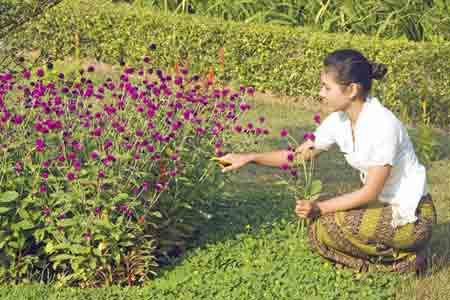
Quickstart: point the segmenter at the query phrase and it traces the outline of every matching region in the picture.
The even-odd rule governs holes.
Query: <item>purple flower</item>
[[[96,207],[94,211],[95,215],[97,215],[97,216],[101,214],[101,208],[100,207]]]
[[[105,149],[103,150],[106,150],[112,146],[113,144],[112,140],[110,139],[108,139],[104,144],[103,148]]]
[[[290,152],[287,157],[288,161],[292,162],[294,159],[294,153]]]
[[[150,57],[146,56],[143,58],[144,63],[145,62],[146,63],[150,63]]]
[[[95,71],[95,67],[93,66],[89,66],[87,70],[89,72],[94,72]]]
[[[136,132],[136,136],[141,137],[142,137],[144,133],[143,132],[141,129],[137,129]]]
[[[42,178],[47,179],[48,179],[49,173],[47,172],[42,172],[41,175]]]
[[[90,241],[92,238],[92,234],[89,232],[87,232],[83,234],[83,238],[87,241]]]
[[[38,68],[40,69],[37,69],[36,74],[38,77],[43,77],[44,75],[44,70],[42,68]]]
[[[248,87],[247,90],[248,95],[253,96],[255,91],[254,87]]]
[[[37,151],[39,152],[43,152],[45,149],[45,141],[43,139],[39,138],[40,139],[37,139],[35,144],[36,144]]]
[[[286,170],[290,169],[289,168],[289,164],[285,164],[287,163],[281,165],[281,169]]]
[[[282,137],[286,137],[288,135],[288,131],[286,129],[282,129],[280,132],[280,136]]]
[[[104,171],[100,170],[98,173],[98,178],[104,178],[106,176]]]
[[[315,135],[312,133],[305,133],[303,137],[305,140],[310,140],[314,141],[315,139]]]
[[[42,162],[42,167],[44,168],[48,168],[50,164],[50,161],[48,160],[46,160]]]
[[[96,128],[92,131],[92,135],[98,137],[100,137],[102,133],[102,128],[98,127]]]
[[[76,157],[76,153],[74,152],[69,152],[67,156],[68,159],[70,160],[74,160]]]
[[[78,160],[74,160],[73,162],[73,166],[78,172],[81,168],[81,162]]]
[[[15,169],[16,173],[17,173],[19,174],[23,169],[22,165],[20,161],[16,161],[15,165]]]
[[[98,158],[99,156],[99,155],[98,151],[95,150],[91,152],[90,155],[91,159],[95,159],[94,160]]]
[[[76,175],[72,172],[68,172],[67,175],[66,174],[68,180],[71,181],[75,180],[76,179]]]
[[[320,113],[316,113],[314,116],[314,120],[316,124],[320,124],[321,122],[321,117]]]
[[[241,133],[242,131],[242,126],[238,125],[237,124],[234,128],[234,129],[237,133]]]
[[[163,185],[161,183],[157,183],[155,186],[155,188],[157,192],[161,192],[163,189]]]
[[[261,118],[260,116],[258,120],[261,124],[265,122],[265,117],[261,116]]]
[[[47,192],[47,188],[46,188],[45,184],[41,184],[39,188],[39,193],[43,193]]]
[[[42,213],[42,215],[46,217],[50,215],[51,211],[48,207],[44,207],[46,208],[43,208]]]
[[[30,79],[31,75],[31,72],[28,70],[24,70],[22,74],[24,79],[28,79],[26,80]]]
[[[17,125],[21,124],[23,121],[23,120],[22,116],[19,115],[15,115],[12,120],[13,123]]]
[[[65,161],[65,158],[63,154],[62,154],[58,156],[57,159],[58,161],[63,162]]]
[[[183,78],[181,77],[176,77],[174,81],[175,85],[179,85],[178,86],[182,85],[183,81]]]

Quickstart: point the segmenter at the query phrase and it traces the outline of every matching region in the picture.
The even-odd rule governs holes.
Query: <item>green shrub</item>
[[[227,81],[234,77],[244,84],[252,83],[258,89],[289,95],[300,95],[316,97],[318,93],[318,80],[323,58],[327,53],[337,48],[351,47],[359,49],[371,59],[389,65],[389,73],[384,82],[375,86],[375,92],[388,107],[396,111],[406,106],[410,117],[416,121],[429,121],[433,125],[446,126],[450,124],[449,108],[450,104],[450,42],[415,43],[402,40],[383,40],[371,37],[346,34],[324,34],[301,28],[296,29],[270,25],[253,25],[199,17],[183,17],[166,15],[126,5],[114,5],[102,2],[65,1],[24,32],[15,35],[14,43],[20,47],[41,49],[49,55],[59,57],[71,55],[96,58],[105,62],[115,63],[124,59],[129,65],[139,60],[152,42],[159,46],[153,58],[168,68],[181,61],[201,62],[194,67],[200,71],[213,65],[220,79]],[[218,51],[223,48],[223,64],[218,64]]]

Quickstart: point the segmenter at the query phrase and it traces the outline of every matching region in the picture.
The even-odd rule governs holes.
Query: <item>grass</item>
[[[305,233],[298,230],[296,218],[293,212],[294,202],[283,190],[275,185],[272,174],[278,170],[262,166],[250,165],[235,173],[226,175],[226,192],[208,202],[200,208],[212,217],[201,226],[187,253],[182,257],[177,258],[154,280],[142,288],[120,289],[116,287],[92,290],[86,289],[59,289],[54,286],[41,286],[37,285],[0,288],[0,299],[47,299],[185,299],[381,299],[447,299],[450,294],[450,289],[447,282],[450,277],[450,162],[446,151],[441,160],[432,162],[428,169],[430,189],[438,212],[438,224],[433,231],[433,264],[427,275],[421,278],[391,274],[355,274],[348,269],[335,267],[310,250]],[[267,125],[273,132],[254,148],[260,152],[285,147],[278,134],[281,128],[288,128],[299,140],[304,132],[311,129],[313,112],[305,110],[302,105],[262,101],[255,99],[253,112],[247,117],[249,121],[256,120],[261,114],[267,118]],[[340,154],[330,152],[322,154],[318,161],[318,176],[324,183],[324,191],[332,195],[347,192],[358,187],[358,174],[348,166]],[[442,145],[448,145],[450,137],[442,133],[439,138]]]

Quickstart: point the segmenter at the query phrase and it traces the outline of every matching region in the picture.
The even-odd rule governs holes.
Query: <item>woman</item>
[[[325,58],[321,79],[322,86],[319,94],[331,112],[315,132],[315,141],[308,140],[296,149],[296,153],[303,159],[311,159],[334,144],[338,145],[350,165],[360,171],[362,185],[358,190],[323,201],[312,202],[301,199],[297,201],[295,211],[299,217],[313,219],[309,228],[309,237],[311,245],[324,257],[340,264],[362,271],[394,271],[398,272],[423,271],[426,264],[425,253],[431,237],[432,227],[436,222],[435,208],[427,188],[425,168],[419,163],[407,132],[399,120],[375,98],[369,96],[372,80],[383,78],[387,70],[385,65],[370,63],[360,52],[350,49],[334,51]],[[288,151],[282,150],[264,153],[230,153],[221,158],[222,162],[228,162],[232,165],[222,167],[223,172],[235,170],[251,162],[263,165],[278,167],[287,162]]]

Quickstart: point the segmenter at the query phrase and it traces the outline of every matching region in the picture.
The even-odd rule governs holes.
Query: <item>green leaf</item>
[[[19,194],[15,191],[6,191],[8,192],[1,193],[0,196],[0,202],[4,202],[3,203],[7,202],[11,202],[16,200],[19,196]]]
[[[0,215],[5,214],[11,210],[12,209],[14,208],[12,207],[0,207]]]
[[[313,196],[320,193],[322,189],[322,182],[319,180],[314,180],[311,185],[310,194],[310,196]]]
[[[65,254],[60,254],[58,255],[57,255],[50,257],[50,261],[57,262],[59,262],[65,260],[69,260],[73,258],[73,255]]]
[[[20,221],[20,222],[16,224],[17,228],[19,228],[23,230],[28,230],[34,228],[35,226],[34,224],[27,220],[24,220]]]

